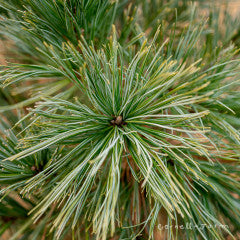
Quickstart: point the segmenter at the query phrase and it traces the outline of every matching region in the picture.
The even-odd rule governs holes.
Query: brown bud
[[[37,167],[36,169],[36,166],[32,166],[31,169],[32,171],[36,171]]]
[[[119,126],[120,125],[123,123],[123,119],[122,116],[117,116],[115,120],[115,124]]]

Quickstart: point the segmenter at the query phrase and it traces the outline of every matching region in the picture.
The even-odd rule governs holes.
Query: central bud
[[[123,118],[122,116],[116,116],[118,117],[114,117],[113,121],[112,119],[110,123],[112,124],[111,125],[115,126],[116,125],[120,127],[120,126],[125,125],[125,121],[124,123]]]

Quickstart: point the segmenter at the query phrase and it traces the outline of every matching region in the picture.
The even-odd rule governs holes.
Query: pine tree
[[[240,222],[240,170],[239,166],[240,154],[240,94],[239,77],[240,73],[239,36],[240,22],[225,11],[223,15],[216,6],[208,1],[197,1],[193,4],[187,0],[125,0],[119,1],[99,0],[0,0],[1,14],[0,28],[7,64],[1,67],[0,84],[0,185],[0,236],[9,239],[94,239],[98,240],[115,239],[213,239],[237,239]]]

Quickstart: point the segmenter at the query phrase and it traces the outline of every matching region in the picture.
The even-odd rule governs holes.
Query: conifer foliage
[[[10,239],[94,239],[98,240],[115,239],[203,239],[208,240],[237,239],[240,222],[240,165],[240,91],[239,78],[240,74],[239,37],[240,22],[227,13],[220,14],[219,9],[208,1],[197,1],[193,3],[187,0],[124,0],[120,1],[96,0],[0,0],[1,19],[0,24],[1,39],[5,46],[5,56],[8,63],[0,68],[0,238],[8,235]]]

